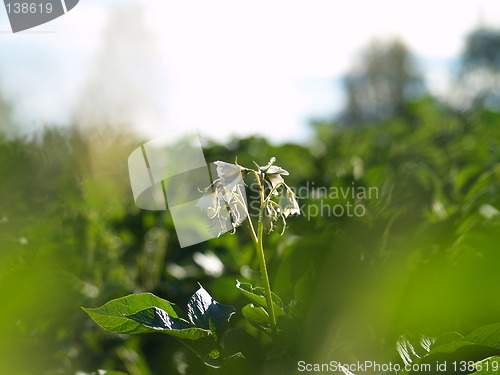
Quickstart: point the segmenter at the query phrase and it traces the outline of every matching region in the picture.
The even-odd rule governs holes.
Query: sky
[[[423,68],[429,89],[443,96],[448,89],[449,71],[461,51],[465,35],[477,25],[500,26],[500,3],[496,0],[422,0],[416,3],[391,0],[338,2],[333,0],[285,1],[248,1],[82,0],[75,8],[62,17],[24,32],[12,34],[5,9],[0,9],[0,93],[14,104],[13,116],[21,132],[29,132],[50,124],[69,124],[77,121],[82,127],[100,123],[110,123],[132,129],[151,139],[175,129],[196,129],[204,136],[223,141],[233,135],[244,136],[254,134],[266,136],[276,142],[304,140],[310,132],[308,124],[312,118],[332,118],[344,104],[340,79],[370,40],[398,36],[406,42]]]

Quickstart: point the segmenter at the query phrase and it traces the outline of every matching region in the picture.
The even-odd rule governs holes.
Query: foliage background
[[[302,296],[301,340],[291,343],[292,353],[288,359],[268,359],[267,340],[238,313],[231,319],[234,346],[240,348],[248,360],[238,364],[237,372],[270,374],[295,372],[297,360],[322,363],[332,360],[351,363],[357,360],[399,361],[395,343],[401,335],[423,334],[434,338],[447,331],[467,333],[480,326],[500,321],[500,291],[498,284],[500,230],[500,153],[498,87],[489,85],[498,77],[498,58],[470,48],[464,51],[463,68],[456,84],[469,94],[468,86],[488,74],[487,84],[471,98],[464,94],[458,107],[434,98],[423,86],[408,93],[405,87],[419,83],[415,71],[404,68],[410,52],[399,42],[370,47],[360,67],[346,74],[346,95],[359,99],[358,89],[371,92],[373,97],[347,103],[345,112],[334,120],[314,120],[311,125],[315,136],[299,144],[276,144],[257,136],[220,144],[206,138],[204,151],[208,161],[221,160],[251,165],[253,159],[263,165],[273,155],[289,173],[289,186],[378,187],[379,197],[356,203],[350,199],[302,199],[301,206],[363,203],[367,213],[361,217],[335,216],[293,217],[283,238],[274,232],[267,239],[266,251],[273,290],[288,303],[296,293]],[[7,100],[0,105],[0,250],[0,360],[2,374],[81,374],[103,369],[123,371],[131,375],[214,373],[174,339],[159,335],[126,336],[107,333],[90,320],[79,306],[98,306],[115,297],[148,291],[184,307],[199,281],[217,301],[241,308],[247,303],[235,288],[235,278],[259,284],[258,266],[249,235],[243,230],[181,250],[168,212],[142,211],[135,206],[129,189],[127,155],[146,140],[115,127],[98,124],[84,130],[77,125],[66,128],[48,127],[30,136],[13,136]],[[195,260],[198,253],[215,255],[224,266],[221,274]],[[388,59],[402,68],[400,76],[376,67],[387,67]],[[402,89],[386,90],[395,80]]]

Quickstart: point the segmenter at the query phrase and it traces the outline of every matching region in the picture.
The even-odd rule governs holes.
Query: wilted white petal
[[[226,166],[233,166],[232,164],[221,162],[217,162],[222,169],[220,172],[222,176],[215,180],[209,187],[204,190],[204,194],[198,201],[196,205],[207,212],[207,215],[210,220],[209,230],[217,237],[223,233],[227,232],[231,228],[235,228],[240,225],[246,217],[245,213],[240,207],[245,200],[242,194],[242,189],[243,185],[240,177],[240,169],[237,165],[238,171],[238,175],[234,174],[230,175],[237,177],[229,184],[223,177],[228,176],[232,169]]]
[[[273,191],[273,195],[278,195],[276,188],[285,183],[282,175],[287,176],[289,175],[288,171],[280,167],[272,164],[277,160],[273,157],[270,161],[266,166],[260,167],[260,170],[264,177],[266,181],[270,186]]]
[[[290,215],[296,214],[300,214],[300,208],[297,201],[294,192],[289,189],[288,188],[281,197],[279,202],[279,206],[282,214],[285,218],[289,216]]]
[[[212,219],[216,216],[220,209],[220,206],[218,201],[217,196],[213,191],[209,190],[197,201],[196,206],[201,208],[207,210],[207,214],[210,219]]]
[[[284,183],[284,179],[282,178],[280,174],[274,174],[270,175],[266,175],[267,180],[268,180],[271,185],[272,188],[275,189],[280,185]],[[278,194],[276,190],[274,191],[274,195],[276,195]]]

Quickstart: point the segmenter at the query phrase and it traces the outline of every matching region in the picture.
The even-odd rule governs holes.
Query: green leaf
[[[249,304],[242,308],[242,313],[244,317],[248,319],[252,324],[262,327],[268,327],[270,324],[269,316],[267,312],[263,308],[259,306],[254,306],[253,304]]]
[[[262,325],[267,325],[270,323],[269,318],[269,316],[265,309],[259,306],[256,306],[252,304],[248,304],[242,309],[242,313],[244,317],[257,324]]]
[[[82,308],[95,322],[105,329],[117,333],[121,333],[134,334],[150,332],[153,330],[149,327],[147,327],[136,321],[129,319],[126,315],[132,315],[146,309],[153,307],[159,308],[166,312],[171,318],[179,318],[179,315],[183,315],[181,311],[173,304],[150,293],[144,293],[142,294],[135,294],[112,300],[98,308]]]
[[[193,327],[190,323],[183,319],[169,316],[165,311],[156,307],[152,307],[131,315],[127,315],[127,317],[147,327],[151,328],[151,332],[158,331],[181,339],[196,340],[210,336],[211,332],[197,327]]]
[[[267,304],[265,296],[265,292],[264,288],[260,287],[254,287],[248,283],[240,283],[237,279],[237,288],[251,301],[267,309]],[[279,297],[275,294],[271,293],[273,304],[274,311],[277,317],[286,315],[283,309],[283,303]]]
[[[216,339],[220,340],[228,327],[230,317],[235,313],[235,308],[231,306],[221,304],[214,300],[204,288],[200,286],[197,292],[192,295],[188,303],[188,316],[192,323],[197,327],[211,331],[215,335]]]
[[[96,309],[82,308],[94,321],[107,330],[117,333],[124,333],[131,334],[140,333],[159,332],[175,337],[197,354],[208,366],[218,368],[226,361],[221,352],[221,348],[218,342],[227,328],[229,319],[235,311],[233,307],[220,304],[214,300],[201,286],[198,291],[192,296],[188,304],[188,316],[173,304],[149,293],[131,295],[113,300]]]
[[[152,307],[127,316],[129,318],[146,327],[151,332],[160,332],[175,337],[197,354],[207,365],[217,368],[221,366],[223,360],[220,356],[220,349],[211,331],[198,327],[193,326],[191,323],[181,318],[176,318],[169,316],[164,310],[154,307]]]
[[[500,372],[500,357],[492,357],[476,363],[474,367],[478,370],[472,374],[476,375],[488,375],[493,374],[498,375]]]

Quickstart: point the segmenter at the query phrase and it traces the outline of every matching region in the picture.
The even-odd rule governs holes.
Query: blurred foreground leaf
[[[476,372],[487,374],[499,374],[499,369],[495,363],[481,361],[488,357],[500,355],[500,324],[494,324],[479,328],[468,335],[463,337],[455,333],[447,335],[446,343],[442,344],[443,340],[436,340],[437,345],[431,345],[429,353],[419,358],[414,351],[415,356],[406,356],[400,352],[405,364],[419,364],[420,371],[401,371],[399,375],[412,374],[422,374],[426,372],[424,364],[434,366],[439,363],[447,363],[447,369],[443,372],[436,371],[437,373],[470,374],[470,368],[462,364],[478,362],[477,367],[481,363],[485,363],[480,371],[490,371],[494,368],[494,372]],[[480,369],[480,367],[475,368]]]
[[[474,372],[474,374],[479,375],[499,374],[500,372],[500,357],[492,357],[479,362],[475,364],[475,368],[479,371]]]

